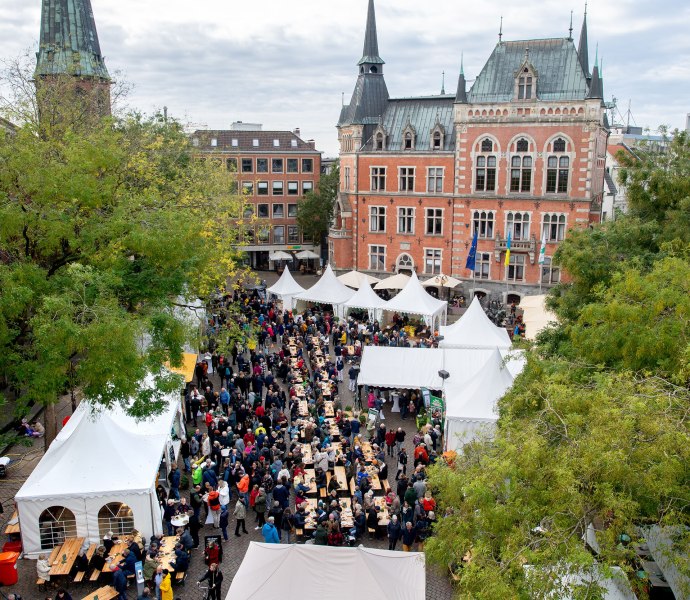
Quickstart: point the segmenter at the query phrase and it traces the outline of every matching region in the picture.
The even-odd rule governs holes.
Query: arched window
[[[529,193],[531,190],[533,160],[531,156],[524,154],[530,151],[530,145],[527,139],[521,138],[515,144],[515,149],[517,154],[514,154],[511,159],[511,169],[510,192]]]
[[[475,192],[494,192],[496,189],[496,179],[497,157],[494,153],[494,143],[490,138],[484,138],[479,145],[479,149],[481,153],[475,158]]]
[[[406,271],[411,272],[414,270],[414,262],[411,256],[406,253],[402,253],[404,254],[399,255],[396,264],[396,270],[398,273]]]
[[[525,68],[522,75],[519,77],[518,84],[518,100],[524,100],[531,99],[533,96],[533,79],[529,71],[529,69]]]
[[[562,138],[558,138],[553,141],[550,150],[550,154],[547,158],[547,165],[546,192],[564,194],[568,192],[569,171],[570,165],[570,157],[564,154],[567,150],[567,142]]]
[[[42,512],[39,518],[39,530],[41,549],[50,549],[63,543],[68,538],[77,536],[76,520],[73,512],[65,507],[59,506],[52,506]]]
[[[473,234],[476,233],[478,238],[487,239],[493,239],[494,235],[494,224],[495,220],[493,211],[480,211],[476,210],[473,214]]]
[[[529,238],[530,222],[530,215],[526,212],[511,212],[513,211],[507,213],[506,228],[506,234],[510,234],[513,241],[526,240]]]
[[[99,510],[98,517],[99,534],[101,538],[110,531],[119,536],[129,535],[134,528],[134,522],[133,513],[130,507],[125,504],[116,502],[106,504]]]
[[[565,237],[566,223],[566,218],[565,214],[558,214],[548,213],[543,215],[543,231],[547,241],[552,242],[562,241]]]
[[[439,131],[435,131],[432,138],[432,148],[435,149],[442,149],[443,145],[443,136],[441,132]]]
[[[385,137],[383,133],[384,132],[378,132],[375,137],[375,148],[378,150],[383,150],[385,145]]]

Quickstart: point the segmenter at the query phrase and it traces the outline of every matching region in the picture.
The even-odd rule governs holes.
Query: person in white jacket
[[[220,480],[218,484],[219,500],[222,508],[228,507],[230,500],[230,490],[228,484],[225,480]]]
[[[47,559],[45,554],[40,554],[36,566],[37,574],[38,578],[48,582],[50,581],[50,573],[51,565]]]

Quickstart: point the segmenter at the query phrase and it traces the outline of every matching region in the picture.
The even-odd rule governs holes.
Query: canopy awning
[[[293,259],[292,255],[287,252],[280,250],[276,251],[269,252],[269,260],[274,261],[287,260],[291,260]]]
[[[320,279],[310,288],[294,296],[295,300],[301,300],[315,302],[323,304],[340,305],[350,299],[353,295],[354,291],[338,281],[333,272],[332,268],[328,265]]]
[[[321,257],[316,253],[310,250],[304,250],[302,251],[301,251],[296,254],[296,258],[303,260],[308,259],[317,259]]]
[[[394,298],[387,302],[384,310],[393,312],[422,315],[430,319],[437,315],[446,314],[447,308],[447,302],[436,298],[427,293],[418,280],[417,275],[413,272],[406,285]]]
[[[360,287],[349,300],[344,303],[345,308],[355,308],[371,310],[379,310],[384,308],[387,302],[378,296],[371,287],[370,283],[364,278]]]
[[[525,337],[530,340],[536,339],[537,335],[552,322],[557,322],[557,316],[546,308],[546,295],[537,295],[533,296],[525,296],[520,303],[520,307],[523,311],[523,322],[525,326]]]
[[[374,289],[380,290],[387,289],[400,290],[404,288],[410,280],[410,276],[400,273],[397,274],[380,281],[374,285]]]
[[[183,353],[183,357],[182,364],[178,367],[172,367],[167,361],[164,366],[170,371],[183,376],[185,380],[185,383],[189,383],[193,380],[195,367],[198,359],[198,354],[194,353]]]
[[[424,287],[443,287],[451,289],[456,287],[462,283],[460,280],[448,275],[439,274],[423,282],[422,285]]]
[[[277,282],[271,287],[267,288],[267,292],[281,297],[286,296],[293,296],[304,291],[304,288],[295,281],[290,272],[288,267],[286,266]]]
[[[362,281],[365,280],[369,282],[369,284],[374,285],[380,281],[380,280],[373,276],[354,270],[349,271],[338,276],[337,279],[347,286],[358,290]]]
[[[486,315],[481,305],[479,298],[475,296],[470,306],[457,322],[449,326],[440,327],[439,334],[445,338],[438,343],[440,347],[492,348],[490,347],[510,348],[512,343],[506,329],[495,325]]]

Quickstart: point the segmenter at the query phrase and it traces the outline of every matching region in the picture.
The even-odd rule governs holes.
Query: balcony
[[[511,240],[511,252],[528,253],[531,264],[534,264],[537,250],[537,240],[533,234],[528,240]],[[496,234],[494,252],[496,262],[500,261],[500,254],[507,250],[507,236],[505,239],[498,234]]]

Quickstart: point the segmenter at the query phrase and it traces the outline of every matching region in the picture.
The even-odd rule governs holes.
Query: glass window
[[[491,253],[478,252],[476,255],[475,266],[475,278],[480,279],[490,279],[491,259]]]
[[[303,195],[313,191],[313,182],[311,181],[303,181],[302,184],[302,191]]]
[[[443,231],[443,209],[437,208],[426,208],[426,226],[425,231],[426,235],[442,235]]]
[[[552,258],[550,257],[544,257],[544,262],[541,266],[541,282],[544,284],[556,284],[560,282],[560,269],[553,265]]]
[[[100,537],[102,538],[110,532],[112,532],[119,537],[123,537],[131,534],[134,528],[134,522],[133,513],[130,507],[123,503],[115,502],[104,505],[98,512],[98,524]]]
[[[246,219],[253,217],[254,213],[254,206],[251,204],[245,204],[243,210],[243,217]]]
[[[528,75],[524,75],[519,78],[518,87],[518,99],[523,100],[532,98],[533,78]]]
[[[443,136],[441,132],[439,131],[435,131],[432,137],[432,148],[435,149],[441,149],[443,145]]]
[[[529,156],[513,156],[511,160],[511,181],[510,188],[511,192],[521,192],[523,193],[530,192],[531,188],[532,174],[532,158]]]
[[[285,244],[285,227],[281,225],[273,226],[273,244]]]
[[[346,167],[343,169],[344,175],[344,190],[347,191],[350,189],[350,177],[351,179],[350,171],[350,167]]]
[[[242,186],[243,192],[246,195],[253,195],[253,182],[249,181],[244,181],[246,182],[242,182]]]
[[[295,181],[288,181],[287,184],[287,194],[290,195],[299,195],[299,182]]]
[[[280,219],[284,218],[284,205],[282,204],[273,204],[273,218],[276,219]]]
[[[482,140],[481,145],[481,152],[483,153],[492,152],[493,150],[493,143],[491,139],[485,138],[487,139]]]
[[[405,133],[404,138],[404,149],[409,150],[413,149],[414,145],[414,137],[412,133],[408,131],[408,132]]]
[[[441,273],[442,259],[442,249],[425,249],[425,254],[424,273],[429,274],[435,275]]]
[[[414,187],[415,171],[414,167],[401,167],[399,170],[399,191],[404,192],[414,192]]]
[[[268,182],[266,181],[259,181],[257,184],[257,195],[264,196],[264,195],[268,195],[269,191]]]
[[[385,232],[386,218],[386,206],[370,206],[370,226],[369,228],[370,232]]]
[[[288,226],[287,230],[288,240],[287,238],[288,244],[298,244],[300,240],[299,239],[299,230],[298,226]]]
[[[282,196],[284,193],[284,182],[282,181],[273,181],[272,184],[272,195],[277,196]]]
[[[302,173],[313,173],[313,159],[309,158],[303,158],[302,161]]]
[[[414,234],[414,207],[398,207],[398,233],[403,234]]]
[[[565,214],[545,214],[543,217],[543,231],[546,236],[546,240],[550,242],[556,242],[561,241],[565,238],[566,222],[566,218]]]
[[[509,260],[508,271],[508,280],[513,281],[524,281],[525,269],[525,254],[515,254],[511,253]]]
[[[257,158],[256,161],[256,172],[259,173],[268,173],[268,159],[266,158]]]
[[[476,159],[475,182],[475,191],[484,192],[494,192],[496,189],[496,170],[497,160],[496,156],[490,155],[488,156],[478,156]],[[482,144],[487,141],[491,144],[490,140],[485,140]]]
[[[67,538],[76,537],[77,531],[76,520],[73,511],[61,506],[53,506],[44,510],[39,517],[39,532],[41,549],[50,549],[56,546],[63,544]]]
[[[286,172],[289,173],[298,173],[298,159],[294,158],[288,158],[286,162]]]
[[[369,269],[377,271],[385,271],[386,251],[386,246],[373,245],[369,247]]]
[[[288,218],[296,218],[297,216],[297,204],[288,204],[287,207],[287,214]]]
[[[376,134],[375,139],[375,149],[379,150],[383,150],[385,145],[385,137],[383,133],[380,132]]]
[[[258,204],[257,207],[257,216],[260,218],[269,218],[269,205],[267,204]]]
[[[238,164],[237,162],[237,158],[231,157],[226,159],[226,167],[228,171],[233,172],[237,172],[237,168]]]
[[[512,241],[523,240],[529,240],[530,224],[530,217],[529,213],[512,212],[508,212],[507,217],[507,233],[510,233]]]
[[[494,236],[494,221],[495,219],[493,211],[474,211],[473,216],[473,236],[475,232],[478,234],[478,238],[487,239],[492,239]]]
[[[272,161],[272,173],[283,173],[283,159],[281,158],[273,158]]]
[[[437,167],[430,167],[427,171],[427,193],[441,193],[443,190],[443,181],[444,169]]]
[[[370,187],[371,191],[385,191],[386,187],[386,167],[371,167],[371,176]]]
[[[568,189],[569,171],[569,156],[549,156],[547,159],[547,170],[546,193],[567,193]],[[565,141],[561,139],[557,139],[553,144],[554,152],[560,152],[562,151],[555,148],[562,148],[565,152]]]
[[[268,244],[270,241],[270,231],[271,231],[269,226],[260,226],[257,231],[257,240],[259,244]]]
[[[252,173],[253,171],[253,160],[250,158],[242,158],[241,160],[242,172],[245,173]]]

